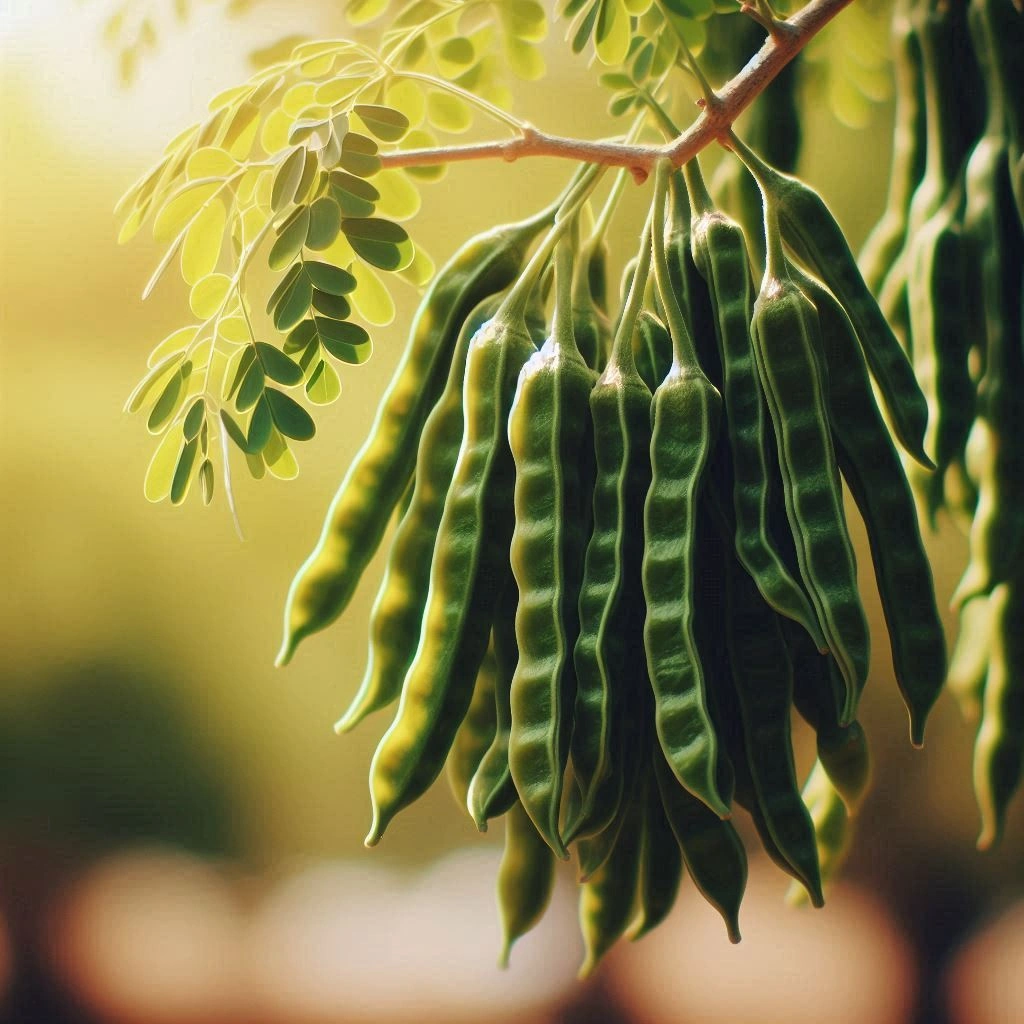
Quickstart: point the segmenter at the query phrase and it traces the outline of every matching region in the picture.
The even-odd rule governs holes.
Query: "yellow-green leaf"
[[[372,176],[380,170],[380,160],[377,155],[378,147],[372,139],[354,132],[349,132],[343,142],[339,164],[342,168],[354,175],[364,178]]]
[[[395,307],[391,295],[378,276],[371,268],[362,263],[358,263],[353,266],[353,273],[357,281],[357,286],[350,298],[362,318],[372,325],[385,326],[391,323],[395,316]]]
[[[268,255],[268,264],[272,270],[281,270],[295,259],[305,243],[309,228],[310,218],[309,207],[303,206],[296,209],[281,226],[277,238]]]
[[[406,174],[399,170],[382,170],[373,180],[379,194],[378,205],[378,213],[395,220],[406,220],[415,216],[420,211],[421,201],[419,193]]]
[[[268,472],[277,479],[286,480],[294,479],[298,475],[299,469],[296,458],[279,431],[274,427],[261,455]]]
[[[190,294],[190,306],[195,316],[201,320],[207,320],[218,312],[226,300],[231,286],[231,279],[223,273],[214,273],[198,281],[193,287]]]
[[[220,198],[214,198],[203,207],[189,226],[181,252],[181,273],[187,284],[192,285],[215,270],[219,258],[227,216],[226,208]]]
[[[440,130],[450,133],[463,133],[472,125],[472,112],[467,102],[454,94],[435,89],[429,93],[427,101],[427,113],[429,121]]]
[[[148,465],[144,481],[144,495],[147,500],[154,503],[160,502],[169,495],[177,464],[180,451],[183,445],[183,439],[179,430],[170,430],[162,437]]]
[[[200,467],[199,475],[203,504],[208,505],[211,503],[214,492],[215,475],[213,465],[209,459],[205,459]]]
[[[271,195],[271,208],[273,212],[278,213],[294,200],[298,186],[302,178],[305,165],[305,150],[301,147],[296,147],[279,166],[275,175]]]
[[[191,180],[209,177],[226,177],[234,172],[237,168],[236,161],[223,149],[211,146],[198,149],[191,154],[186,165],[186,175]]]
[[[317,405],[328,405],[335,401],[341,394],[341,384],[339,376],[331,364],[324,360],[319,360],[306,384],[305,389],[307,396],[311,402]]]
[[[133,413],[139,411],[145,404],[148,397],[168,380],[184,356],[184,349],[166,354],[160,361],[153,364],[151,369],[134,388],[125,403],[124,408],[126,412]]]
[[[621,0],[598,0],[600,7],[595,25],[594,40],[595,49],[598,57],[603,63],[610,65],[621,65],[627,57],[631,35],[630,20]]]
[[[386,142],[397,142],[404,136],[409,127],[409,120],[401,111],[383,105],[369,104],[356,104],[354,110],[368,130],[379,139]]]
[[[153,238],[159,242],[168,241],[176,237],[207,201],[219,192],[222,187],[220,182],[210,182],[203,184],[189,184],[179,190],[163,205],[154,222],[153,229]]]
[[[414,128],[422,124],[426,114],[426,100],[422,87],[413,80],[398,78],[388,88],[386,94],[387,105],[403,113],[409,122],[410,127]]]
[[[194,340],[198,332],[198,326],[190,325],[176,330],[163,339],[152,351],[147,359],[149,367],[155,367],[171,355],[183,353]]]

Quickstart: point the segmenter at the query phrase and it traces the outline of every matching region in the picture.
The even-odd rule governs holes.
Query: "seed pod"
[[[744,567],[753,576],[764,599],[780,613],[802,624],[820,649],[827,645],[806,594],[791,576],[774,545],[769,529],[770,479],[766,448],[769,441],[766,408],[758,377],[750,335],[753,300],[753,291],[742,228],[723,214],[713,210],[700,182],[690,172],[695,216],[690,230],[694,261],[714,298],[715,316],[714,328],[723,365],[726,426],[730,445],[734,484],[732,498],[736,521],[735,548]]]
[[[820,864],[822,881],[825,885],[835,877],[845,857],[850,841],[850,823],[847,808],[825,770],[820,760],[814,766],[805,784],[802,795],[815,829],[818,860]],[[807,903],[807,892],[803,887],[793,884],[787,893],[786,900],[792,907]]]
[[[871,232],[860,253],[858,261],[868,288],[877,296],[885,279],[904,244],[908,223],[908,210],[912,196],[923,175],[926,138],[920,44],[909,14],[912,4],[911,0],[898,0],[892,19],[893,66],[895,77],[895,126],[888,196],[884,213]]]
[[[371,764],[372,825],[366,845],[376,845],[394,814],[421,795],[437,776],[472,695],[472,685],[484,655],[501,581],[506,573],[513,525],[512,495],[515,475],[505,427],[520,369],[535,349],[523,315],[523,304],[516,291],[470,342],[464,386],[464,436],[437,535],[420,643],[404,682],[397,715],[379,744]]]
[[[516,801],[505,816],[505,832],[504,851],[499,868],[497,885],[499,906],[503,935],[503,946],[499,961],[500,966],[507,967],[513,943],[538,923],[548,905],[553,890],[555,874],[555,859],[553,853],[520,803]]]
[[[755,305],[751,330],[759,374],[775,430],[789,523],[796,542],[801,576],[829,645],[847,682],[843,721],[851,721],[867,675],[870,646],[867,625],[857,588],[856,565],[843,510],[841,487],[830,434],[819,353],[818,321],[815,308],[792,281],[777,276],[776,267],[784,267],[781,257],[775,263],[772,257],[773,241],[769,238],[769,266]]]
[[[470,782],[484,754],[492,744],[496,728],[496,708],[495,691],[497,675],[497,665],[494,655],[493,636],[477,675],[470,704],[465,716],[455,735],[445,766],[449,784],[456,802],[461,809],[466,810]]]
[[[759,185],[773,204],[786,241],[803,263],[812,269],[836,295],[854,323],[872,374],[880,389],[895,432],[907,453],[928,469],[933,466],[923,447],[928,415],[927,403],[915,379],[912,367],[861,275],[843,232],[819,195],[801,180],[777,173],[734,137],[731,143],[758,180]]]
[[[683,876],[684,868],[680,849],[668,820],[652,765],[643,778],[644,802],[638,895],[638,910],[626,933],[632,942],[639,939],[663,922],[672,909]]]
[[[479,305],[467,319],[457,342],[446,387],[427,419],[417,455],[413,492],[408,510],[395,533],[382,583],[371,612],[369,656],[366,673],[354,700],[335,727],[338,732],[350,731],[370,713],[387,706],[398,698],[407,671],[415,656],[429,587],[431,562],[440,520],[463,438],[463,383],[470,340],[495,312],[501,300],[492,296]]]
[[[912,743],[921,746],[926,716],[941,692],[946,671],[945,637],[936,602],[931,569],[922,543],[913,499],[897,453],[877,407],[852,324],[837,300],[822,284],[792,268],[797,283],[814,304],[818,313],[827,371],[828,413],[838,462],[866,526],[878,587],[889,632],[895,677],[909,711]]]
[[[1024,661],[1024,632],[1020,629],[1024,616],[1024,590],[1018,578],[996,586],[989,598],[989,607],[992,618],[989,666],[985,684],[981,720],[974,748],[974,784],[982,819],[982,830],[978,840],[978,849],[987,849],[997,843],[1002,833],[1007,805],[1019,786],[1024,765],[1024,688],[1020,674]]]
[[[579,631],[577,606],[586,540],[582,530],[584,501],[580,470],[585,444],[589,444],[589,396],[595,376],[582,359],[573,336],[571,299],[572,267],[567,243],[562,243],[557,257],[558,298],[552,335],[521,369],[508,421],[508,439],[515,466],[515,524],[509,556],[520,595],[515,624],[519,658],[511,689],[512,725],[509,744],[509,760],[512,776],[524,808],[555,853],[564,858],[569,855],[559,834],[559,814],[576,689],[572,655]]]
[[[643,554],[643,503],[650,481],[650,392],[638,374],[625,334],[619,336],[605,371],[592,389],[589,400],[596,470],[593,498],[593,528],[587,548],[579,602],[580,634],[573,654],[577,683],[571,751],[575,779],[565,829],[566,841],[602,831],[614,817],[621,799],[623,781],[623,738],[621,731],[631,671],[630,628],[637,622],[636,609],[643,604],[641,565]]]
[[[707,708],[703,675],[693,631],[693,565],[697,500],[710,452],[715,443],[721,415],[721,395],[702,371],[680,308],[671,287],[660,226],[663,222],[667,172],[663,163],[659,166],[654,212],[654,268],[673,343],[673,363],[652,398],[651,482],[644,508],[644,553],[642,574],[646,609],[644,644],[655,701],[655,717],[658,738],[666,758],[682,784],[722,817],[730,813],[716,787],[717,744]]]
[[[405,353],[380,404],[370,435],[350,466],[329,509],[319,541],[293,581],[286,601],[284,641],[276,663],[286,664],[303,638],[329,625],[346,607],[364,570],[377,549],[391,513],[412,476],[423,423],[443,390],[461,326],[479,302],[509,285],[519,273],[527,247],[554,216],[554,206],[523,223],[498,227],[467,242],[437,275],[417,311]]]
[[[508,750],[512,722],[510,696],[512,678],[518,662],[518,651],[515,635],[515,615],[518,602],[518,592],[511,571],[498,599],[492,631],[492,641],[496,672],[495,687],[495,706],[496,720],[493,740],[481,759],[470,782],[467,794],[467,806],[480,831],[486,831],[488,820],[505,814],[518,802],[518,795],[510,773]]]

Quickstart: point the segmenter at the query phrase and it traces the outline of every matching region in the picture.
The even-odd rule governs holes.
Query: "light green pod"
[[[988,849],[997,843],[1002,834],[1007,806],[1019,786],[1024,765],[1024,685],[1020,674],[1024,665],[1024,587],[1019,578],[997,585],[989,597],[989,610],[992,617],[989,665],[984,690],[981,721],[976,738],[974,752],[974,786],[982,820],[982,829],[978,839],[978,849]]]
[[[817,857],[820,864],[822,882],[825,886],[836,877],[847,852],[851,837],[851,824],[847,807],[832,783],[820,760],[814,766],[801,793],[814,826],[817,849]],[[805,905],[808,901],[807,890],[794,883],[787,892],[786,901],[791,906]]]
[[[623,820],[609,854],[600,867],[581,884],[579,914],[586,951],[585,959],[578,974],[582,979],[590,976],[602,958],[628,928],[636,901],[641,859],[643,828],[643,799],[633,799],[623,807],[622,816]]]
[[[462,441],[464,420],[462,397],[466,360],[471,338],[490,319],[500,303],[499,297],[489,297],[472,312],[465,322],[456,345],[446,387],[426,421],[416,459],[416,468],[410,504],[395,533],[382,583],[371,611],[369,654],[365,675],[355,698],[335,727],[339,733],[351,730],[369,714],[389,705],[398,698],[407,672],[416,653],[429,583],[435,540]]]
[[[503,945],[499,960],[499,966],[507,967],[512,946],[516,940],[533,928],[540,920],[550,901],[555,879],[555,856],[520,803],[516,801],[505,816],[504,849],[498,872],[497,887],[499,910],[503,934]]]
[[[960,608],[957,639],[951,655],[946,682],[947,688],[956,700],[965,719],[969,722],[977,722],[980,718],[992,640],[992,616],[987,595],[978,595],[963,603]]]
[[[443,390],[461,327],[478,303],[509,285],[520,272],[527,247],[554,217],[554,206],[521,224],[501,226],[468,241],[438,273],[417,311],[407,347],[379,407],[371,433],[350,466],[330,506],[318,543],[293,580],[286,602],[284,639],[276,664],[286,664],[303,638],[329,625],[345,609],[367,564],[376,552],[392,512],[412,476],[424,421]]]
[[[494,654],[493,637],[480,667],[467,713],[456,733],[445,765],[447,778],[457,805],[467,811],[469,786],[483,756],[493,741],[497,724],[495,691],[498,671]]]
[[[513,523],[514,466],[508,446],[506,424],[520,369],[535,349],[519,303],[499,311],[470,341],[464,386],[464,436],[438,531],[419,646],[404,683],[397,713],[374,754],[370,772],[373,821],[366,843],[376,845],[393,816],[425,791],[440,772],[455,733],[468,708],[476,675],[483,658],[501,584],[506,574]]]
[[[496,669],[495,690],[495,732],[491,743],[483,755],[470,781],[467,794],[467,807],[481,832],[486,831],[488,820],[506,814],[519,799],[511,776],[508,752],[511,727],[511,682],[519,659],[515,635],[515,616],[518,603],[518,592],[511,571],[499,598],[492,630],[492,643]]]

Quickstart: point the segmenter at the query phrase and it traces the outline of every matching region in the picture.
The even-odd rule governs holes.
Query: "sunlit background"
[[[496,968],[499,935],[493,886],[502,830],[479,835],[443,784],[398,818],[377,850],[361,846],[369,818],[366,766],[386,722],[379,715],[342,740],[331,729],[363,674],[369,606],[382,566],[378,558],[343,620],[305,645],[289,669],[272,668],[288,581],[315,540],[326,504],[370,423],[375,402],[397,359],[416,294],[400,291],[398,321],[377,335],[375,359],[346,375],[343,399],[321,415],[318,437],[300,447],[301,475],[295,482],[235,480],[245,541],[238,538],[224,504],[148,505],[141,484],[153,443],[140,420],[120,412],[153,344],[182,322],[185,294],[168,279],[143,306],[138,296],[161,252],[143,237],[119,250],[112,210],[117,198],[180,129],[203,115],[207,98],[251,73],[250,54],[288,35],[333,36],[346,32],[341,2],[256,2],[245,16],[229,16],[227,0],[198,3],[184,24],[172,17],[170,0],[153,0],[157,43],[121,85],[117,46],[103,39],[106,0],[0,0],[0,484],[6,584],[0,598],[0,1005],[11,1022],[356,1022],[361,1021],[925,1022],[983,1024],[1024,1019],[1023,809],[1016,805],[1001,849],[975,853],[976,817],[970,786],[971,736],[946,698],[935,708],[926,750],[910,749],[869,570],[864,585],[877,647],[863,715],[875,752],[876,774],[843,880],[818,913],[784,907],[785,879],[755,860],[739,948],[729,946],[718,918],[689,887],[667,925],[634,947],[618,949],[587,985],[573,980],[581,958],[570,866],[544,923],[516,947],[508,973]],[[539,162],[462,166],[425,192],[412,232],[440,261],[472,231],[532,211],[557,192],[567,168]],[[883,102],[860,131],[838,126],[823,103],[810,114],[801,172],[826,195],[855,242],[863,238],[884,201],[890,110]],[[548,79],[521,89],[521,113],[546,128],[591,136],[615,131],[583,61],[566,61],[553,38]],[[961,572],[965,545],[951,529],[930,540],[942,602]],[[619,217],[620,258],[639,232],[639,195]],[[801,768],[814,756],[799,733]]]

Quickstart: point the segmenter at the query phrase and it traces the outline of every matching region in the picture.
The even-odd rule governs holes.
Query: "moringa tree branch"
[[[380,155],[383,167],[428,166],[462,161],[496,158],[512,161],[525,157],[547,156],[628,168],[639,181],[646,178],[658,160],[668,157],[679,167],[710,144],[726,135],[737,118],[814,36],[853,0],[811,0],[808,4],[788,20],[776,22],[774,31],[744,68],[709,101],[701,100],[702,112],[685,132],[667,145],[647,146],[606,141],[583,140],[550,134],[529,125],[512,139],[431,148],[402,150]]]

